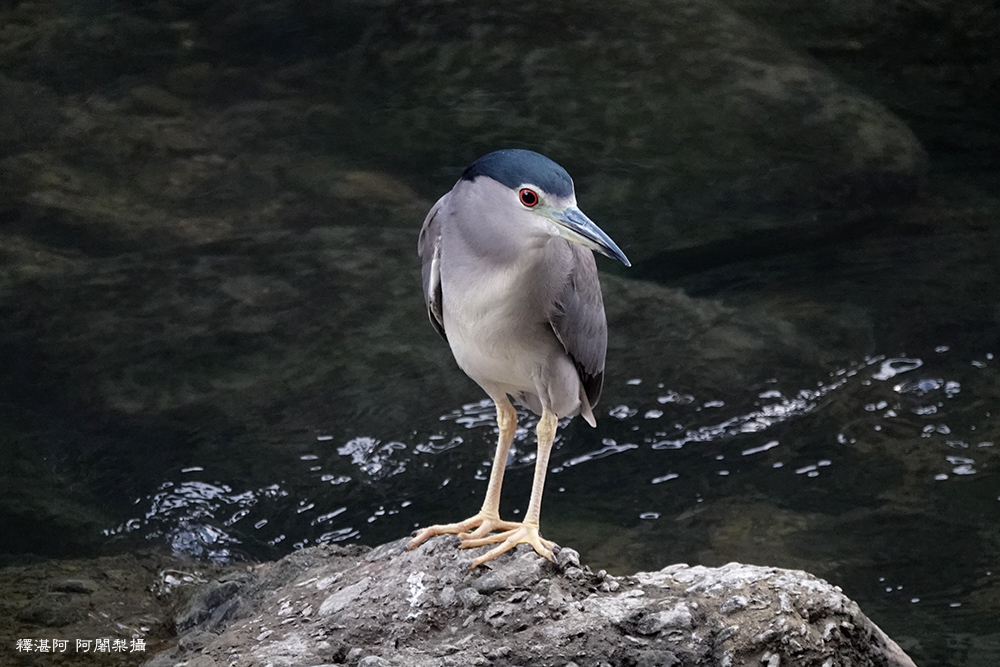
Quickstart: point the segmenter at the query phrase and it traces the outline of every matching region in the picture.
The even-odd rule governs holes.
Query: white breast
[[[535,392],[538,375],[550,362],[553,354],[564,354],[547,321],[547,314],[532,296],[527,274],[511,266],[511,270],[482,272],[467,276],[460,284],[443,282],[443,312],[448,339],[458,365],[474,380],[489,392],[491,386],[503,386],[504,393]]]

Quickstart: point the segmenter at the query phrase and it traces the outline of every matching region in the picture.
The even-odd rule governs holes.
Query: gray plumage
[[[596,264],[589,247],[627,263],[618,246],[577,209],[572,180],[562,167],[536,152],[506,149],[489,154],[468,167],[454,188],[437,202],[424,221],[417,249],[422,260],[424,296],[432,326],[448,341],[461,368],[495,400],[510,395],[539,415],[547,407],[559,417],[580,414],[593,426],[596,422],[592,411],[601,394],[607,341],[606,322]],[[535,206],[526,206],[519,198],[521,189],[531,189],[540,199]]]

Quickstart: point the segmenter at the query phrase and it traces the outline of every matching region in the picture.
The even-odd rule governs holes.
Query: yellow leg
[[[517,412],[505,396],[501,401],[496,401],[499,437],[485,499],[481,509],[476,515],[458,523],[435,525],[421,529],[407,545],[407,550],[411,550],[433,536],[445,534],[458,534],[461,540],[476,539],[481,538],[496,530],[508,531],[520,525],[514,522],[502,521],[499,516],[499,506],[501,490],[507,459],[517,426]]]
[[[475,567],[500,555],[522,543],[531,545],[537,553],[554,562],[553,550],[556,544],[541,537],[539,533],[539,523],[541,503],[550,453],[558,424],[557,415],[545,409],[537,427],[537,452],[532,490],[528,508],[523,522],[514,526],[502,533],[476,539],[471,537],[462,541],[461,548],[472,548],[500,542],[498,546],[473,561],[469,568]]]

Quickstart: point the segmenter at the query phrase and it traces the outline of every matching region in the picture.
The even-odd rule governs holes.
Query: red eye
[[[539,202],[539,197],[534,191],[528,188],[522,188],[519,193],[519,197],[522,204],[527,207],[535,207]]]

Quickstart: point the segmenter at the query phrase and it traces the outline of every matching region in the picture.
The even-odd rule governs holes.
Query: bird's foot
[[[446,534],[455,534],[464,542],[471,539],[480,539],[496,530],[510,531],[522,525],[516,522],[502,521],[497,514],[486,513],[481,511],[472,517],[457,523],[433,525],[419,530],[407,545],[406,550],[412,550],[431,537]]]
[[[460,549],[479,547],[499,543],[498,546],[472,561],[468,568],[474,568],[514,548],[519,544],[530,544],[538,554],[554,562],[554,550],[557,545],[553,542],[542,538],[539,533],[539,527],[534,524],[519,523],[521,524],[513,524],[514,527],[504,532],[480,538],[463,537]]]

